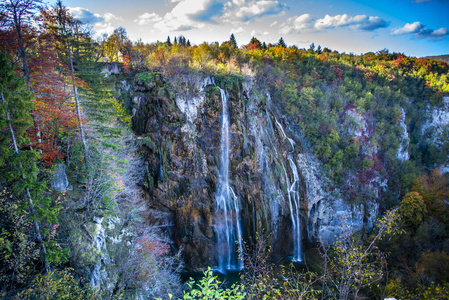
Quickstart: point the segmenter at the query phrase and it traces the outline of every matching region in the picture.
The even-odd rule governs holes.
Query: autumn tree
[[[36,47],[37,53],[30,58],[30,66],[33,71],[31,79],[32,83],[32,87],[35,95],[35,111],[34,111],[36,127],[41,131],[41,140],[32,139],[35,148],[42,150],[41,160],[48,166],[58,159],[62,159],[65,155],[63,150],[65,143],[75,135],[75,131],[77,127],[77,117],[75,109],[75,104],[72,100],[72,95],[67,88],[67,78],[68,68],[65,62],[65,56],[61,54],[61,48],[62,44],[59,36],[48,23],[46,16],[46,12],[42,11],[41,16],[43,20],[42,28],[39,37],[40,44]]]
[[[138,40],[138,41],[134,43],[131,50],[130,61],[130,67],[135,70],[138,71],[144,70],[147,63],[147,58],[150,54],[150,46],[144,43],[140,40]]]
[[[261,43],[257,38],[253,37],[252,37],[249,44],[245,46],[245,49],[248,50],[252,50],[261,49],[262,45]]]
[[[111,35],[102,43],[102,47],[104,55],[110,62],[119,61],[121,60],[120,55],[130,55],[132,44],[128,38],[126,31],[123,27],[120,27],[115,29]]]
[[[410,192],[405,195],[400,204],[400,212],[404,221],[407,225],[412,226],[416,228],[421,224],[427,215],[427,211],[425,203],[423,197],[419,193],[415,192]]]
[[[424,174],[418,177],[416,181],[414,186],[412,187],[412,191],[418,193],[422,198],[426,209],[429,214],[433,217],[441,222],[445,223],[449,223],[449,217],[447,200],[449,197],[449,182],[446,176],[440,173],[440,169],[436,169],[429,174]]]
[[[38,8],[35,4],[39,1],[21,5],[28,8],[21,13],[30,20],[19,22],[14,26],[5,27],[0,42],[2,48],[8,51],[12,60],[16,62],[16,57],[20,57],[23,73],[34,95],[34,109],[32,113],[34,124],[27,130],[30,138],[30,145],[41,152],[41,160],[48,166],[58,159],[63,158],[64,154],[61,150],[61,137],[69,135],[73,128],[76,128],[76,116],[74,112],[74,108],[71,104],[70,95],[65,89],[65,79],[62,72],[63,66],[60,58],[57,39],[54,33],[49,29],[49,25],[45,18],[45,10],[42,10],[39,18],[30,16]],[[18,25],[22,26],[22,39],[18,38]],[[13,9],[22,2],[16,1],[15,6],[9,3],[9,9]],[[25,47],[25,53],[21,49],[21,39]],[[36,20],[34,26],[30,26],[31,20]]]

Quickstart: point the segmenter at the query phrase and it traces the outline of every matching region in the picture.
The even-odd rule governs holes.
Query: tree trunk
[[[75,76],[74,72],[73,61],[71,52],[70,43],[68,35],[66,35],[66,40],[69,57],[70,65],[70,70],[72,79],[72,83],[74,92],[74,96],[75,100],[77,113],[79,124],[80,133],[84,151],[85,159],[87,159],[87,144],[85,136],[84,129],[82,122],[81,114],[80,109],[80,103],[77,90],[77,87],[75,83]],[[65,24],[64,26],[64,33],[65,31]]]
[[[83,127],[81,114],[79,96],[78,97],[77,87],[75,81],[75,75],[72,56],[71,48],[70,43],[69,36],[66,30],[66,23],[62,16],[63,11],[62,2],[58,1],[57,5],[59,6],[60,17],[60,21],[62,26],[63,32],[66,38],[66,43],[68,54],[70,65],[70,74],[72,81],[74,96],[79,124],[79,127],[81,138],[83,145],[84,155],[86,161],[87,159],[87,144],[84,131],[84,127]]]
[[[25,76],[27,85],[29,86],[30,84],[30,78],[28,66],[27,62],[26,51],[23,39],[20,21],[16,11],[15,11],[13,16],[14,22],[14,26],[16,30],[18,37],[18,39],[20,54],[22,61],[22,66],[23,72]]]

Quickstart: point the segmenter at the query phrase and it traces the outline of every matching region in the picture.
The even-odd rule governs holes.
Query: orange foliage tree
[[[64,157],[64,153],[62,149],[63,139],[73,134],[73,129],[77,127],[77,122],[71,95],[67,90],[67,78],[64,74],[65,68],[61,55],[57,33],[51,29],[51,24],[48,20],[46,11],[42,9],[40,18],[34,20],[35,26],[31,26],[26,22],[8,25],[2,28],[0,36],[0,49],[6,52],[12,59],[12,64],[16,69],[16,73],[22,73],[31,89],[34,96],[34,109],[32,113],[34,124],[28,131],[30,146],[41,151],[41,159],[47,167],[55,161]],[[40,7],[32,6],[33,11]],[[22,1],[24,6],[27,1]]]

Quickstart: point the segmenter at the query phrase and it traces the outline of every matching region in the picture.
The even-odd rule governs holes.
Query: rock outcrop
[[[65,192],[69,186],[68,179],[65,171],[66,169],[64,164],[62,163],[56,165],[56,172],[53,174],[52,179],[50,183],[52,189],[59,192]]]

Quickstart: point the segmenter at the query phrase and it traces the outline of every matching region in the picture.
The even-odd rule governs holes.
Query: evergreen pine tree
[[[287,48],[287,46],[282,37],[279,39],[278,45],[284,48]]]
[[[237,44],[236,39],[233,33],[232,33],[230,37],[230,40],[229,41],[231,46],[235,47],[236,48],[237,48]]]
[[[180,41],[178,42],[179,44],[180,45],[184,47],[186,47],[186,41],[185,37],[181,35],[178,40]]]
[[[312,43],[309,47],[308,52],[312,52],[312,54],[315,50],[315,45],[312,41]]]

